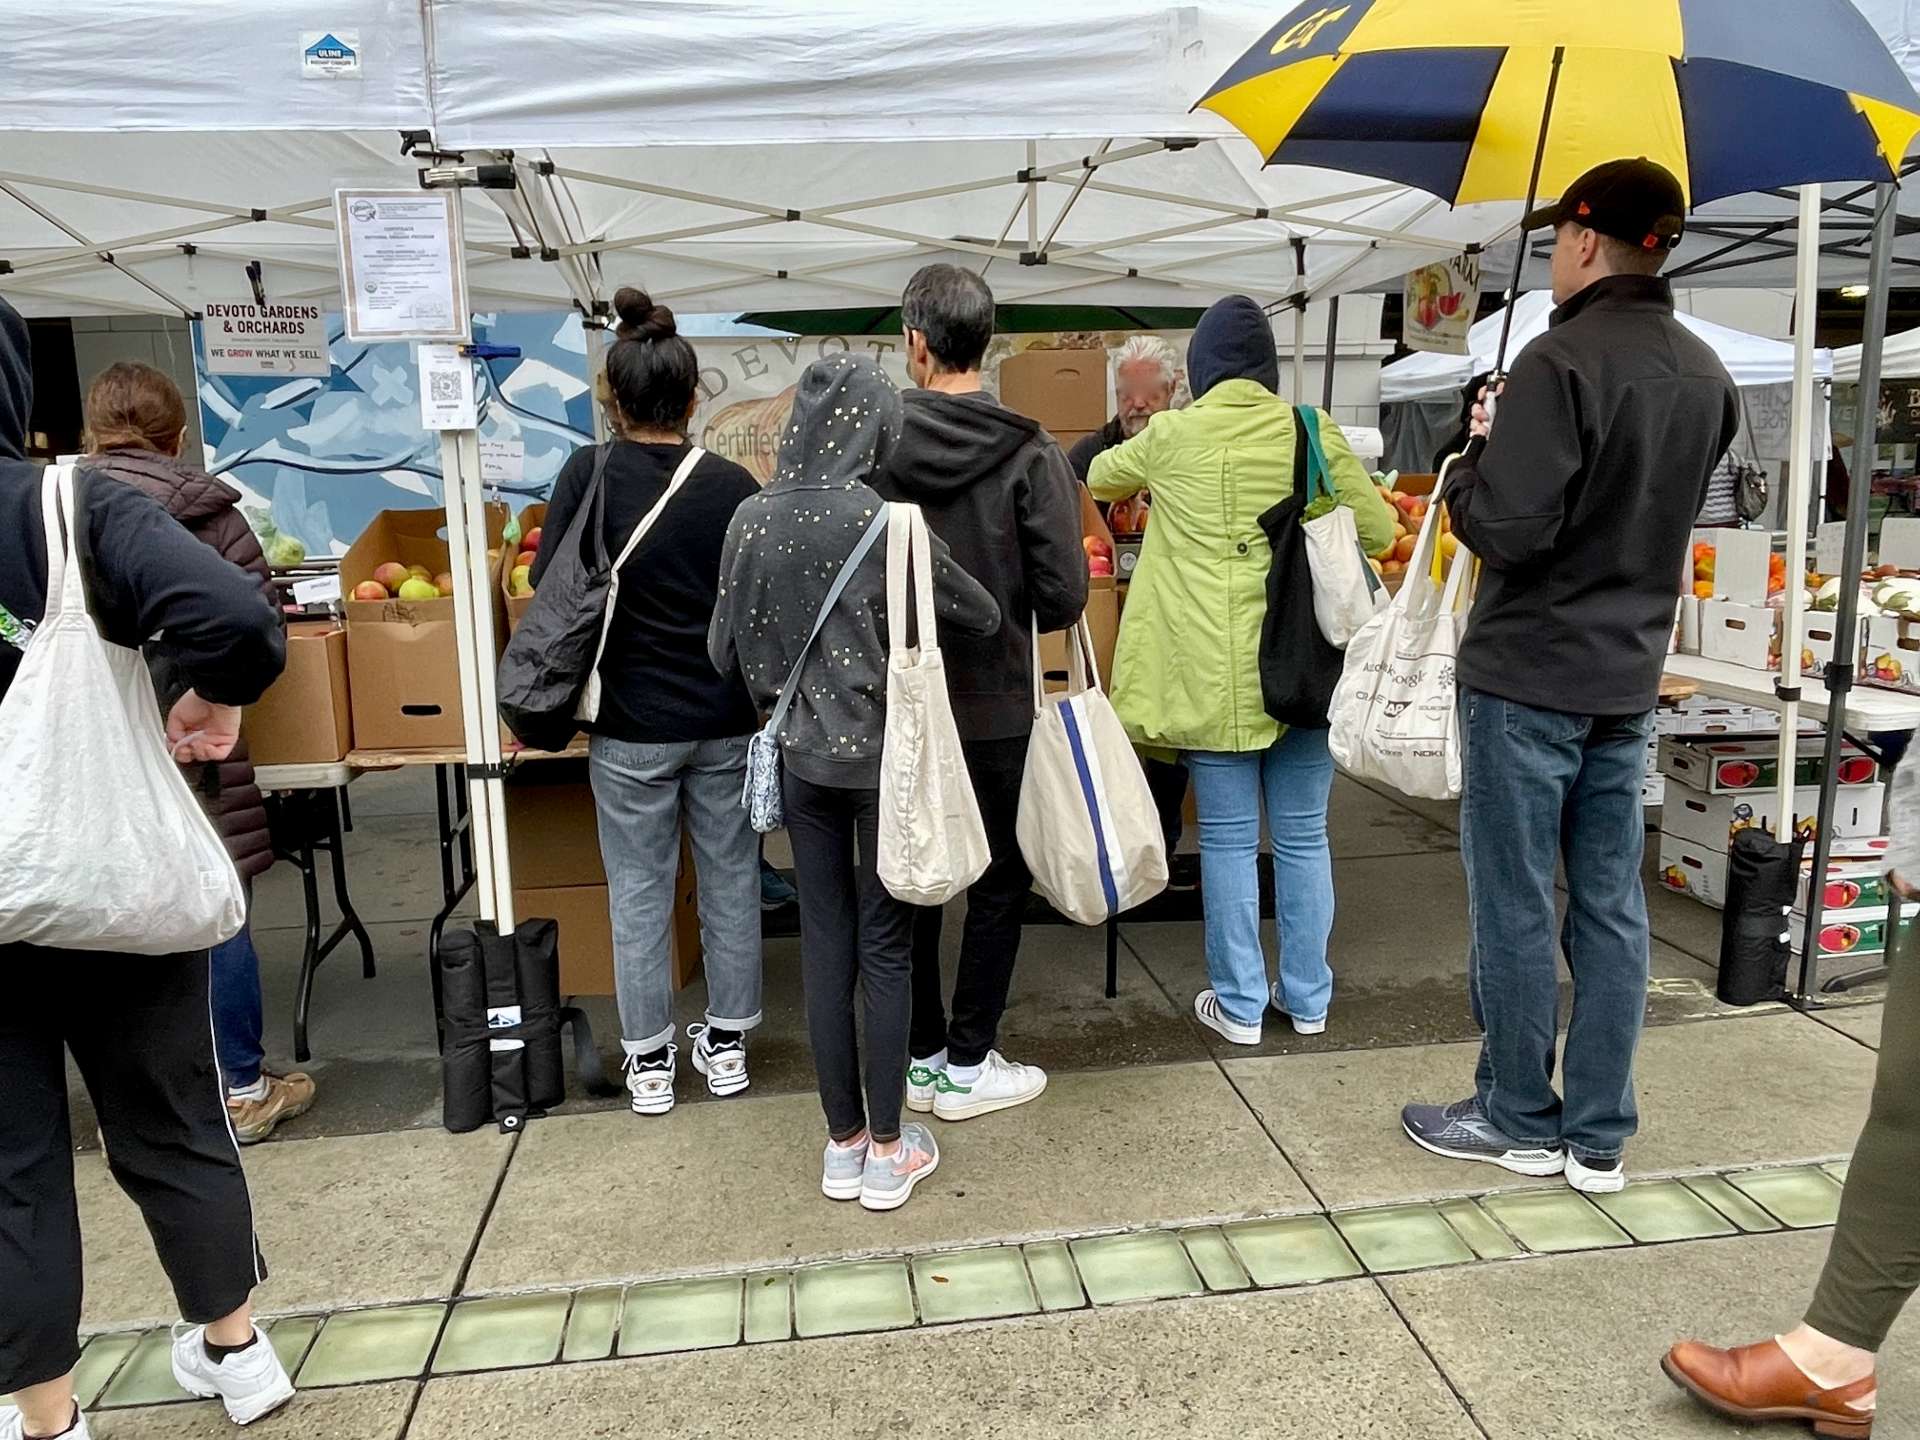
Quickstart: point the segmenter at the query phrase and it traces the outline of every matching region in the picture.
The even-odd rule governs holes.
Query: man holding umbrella
[[[1538,1176],[1565,1173],[1576,1190],[1607,1193],[1623,1187],[1622,1148],[1638,1127],[1631,1072],[1645,1007],[1651,938],[1640,871],[1644,840],[1639,784],[1691,526],[1713,469],[1736,435],[1738,392],[1713,352],[1674,319],[1671,288],[1657,273],[1683,233],[1684,193],[1672,173],[1645,159],[1598,165],[1526,224],[1554,228],[1552,328],[1519,356],[1495,406],[1476,407],[1473,442],[1450,470],[1444,492],[1455,532],[1484,566],[1479,592],[1458,660],[1464,759],[1462,847],[1471,898],[1470,988],[1475,1013],[1485,1032],[1473,1096],[1448,1105],[1409,1104],[1402,1121],[1411,1140],[1434,1153]],[[1561,1097],[1553,1087],[1559,1000],[1556,954],[1556,867],[1563,861],[1570,901],[1559,936],[1575,986]]]

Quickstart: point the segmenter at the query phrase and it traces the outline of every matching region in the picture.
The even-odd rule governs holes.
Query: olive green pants
[[[1920,1286],[1920,1135],[1920,947],[1909,943],[1893,956],[1871,1113],[1853,1156],[1827,1263],[1806,1320],[1810,1326],[1843,1343],[1877,1352],[1906,1302]]]

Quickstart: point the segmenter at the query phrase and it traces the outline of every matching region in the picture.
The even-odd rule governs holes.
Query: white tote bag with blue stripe
[[[1037,630],[1033,636],[1035,721],[1027,757],[1017,820],[1018,841],[1038,891],[1062,914],[1084,925],[1097,925],[1159,894],[1168,882],[1168,866],[1160,820],[1142,766],[1100,682],[1084,617],[1069,634],[1070,682],[1065,693],[1044,694]]]

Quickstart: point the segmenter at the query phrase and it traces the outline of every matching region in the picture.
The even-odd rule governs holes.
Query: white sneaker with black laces
[[[746,1048],[743,1036],[717,1044],[712,1042],[710,1025],[697,1022],[687,1025],[687,1036],[693,1043],[692,1062],[696,1071],[705,1076],[711,1095],[722,1098],[744,1092],[749,1086]]]
[[[1608,1194],[1619,1193],[1625,1188],[1626,1178],[1622,1161],[1617,1157],[1611,1160],[1585,1160],[1569,1150],[1566,1157],[1565,1177],[1570,1186],[1580,1192],[1590,1194]]]
[[[268,1337],[255,1325],[253,1342],[245,1349],[228,1353],[217,1363],[207,1354],[204,1326],[177,1326],[172,1337],[172,1372],[177,1383],[192,1396],[221,1400],[230,1420],[243,1427],[266,1416],[290,1401],[296,1391]]]
[[[652,1116],[662,1115],[671,1111],[675,1104],[674,1086],[677,1070],[677,1046],[669,1044],[664,1047],[664,1060],[644,1061],[639,1055],[629,1054],[625,1066],[625,1082],[630,1094],[632,1111],[637,1114]]]
[[[20,1411],[13,1406],[0,1406],[0,1440],[25,1440],[24,1421]],[[73,1423],[68,1428],[49,1438],[49,1440],[91,1440],[90,1431],[83,1413],[75,1407]]]

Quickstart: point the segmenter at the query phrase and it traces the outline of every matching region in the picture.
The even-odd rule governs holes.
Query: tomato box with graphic
[[[1660,741],[1659,768],[1662,773],[1697,791],[1715,794],[1778,786],[1778,739],[1689,740],[1664,738]],[[1839,763],[1839,785],[1868,785],[1878,779],[1876,762],[1850,742],[1844,746]],[[1794,777],[1797,786],[1818,785],[1824,768],[1824,738],[1814,737],[1799,740]]]
[[[1862,959],[1884,955],[1896,926],[1887,907],[1825,914],[1817,935],[1818,953],[1821,959]],[[1803,920],[1798,917],[1791,933],[1791,946],[1794,954],[1801,954],[1804,948]],[[1916,911],[1909,908],[1902,911],[1896,928],[1903,937],[1909,935]]]

